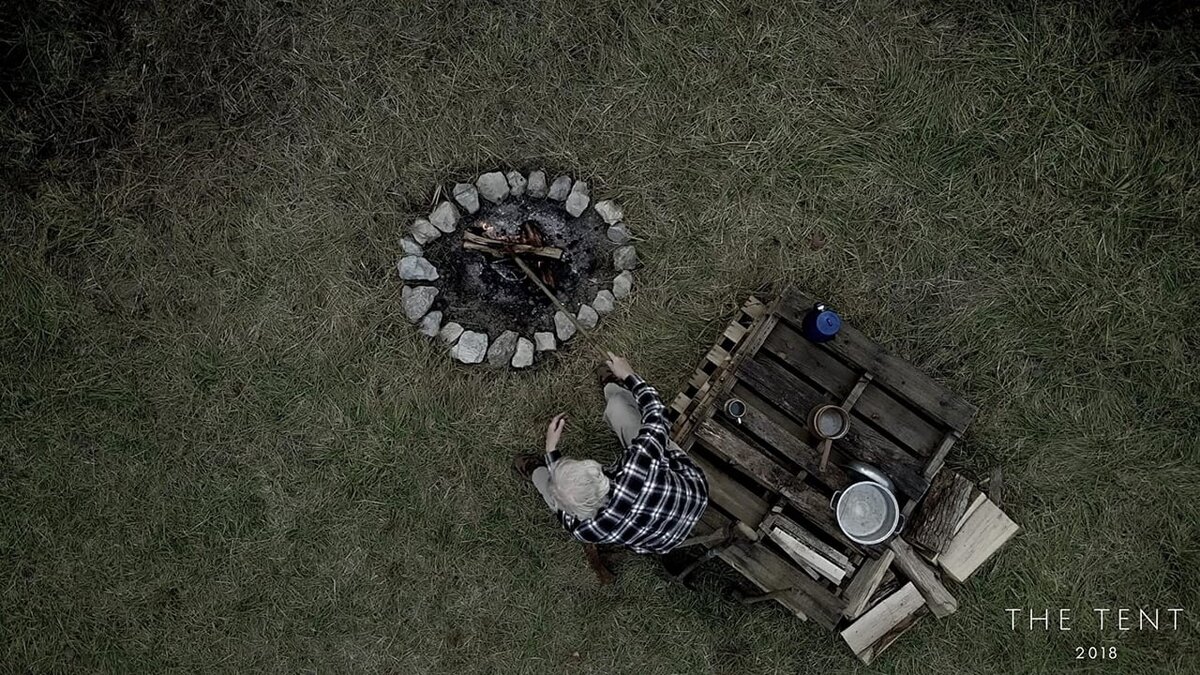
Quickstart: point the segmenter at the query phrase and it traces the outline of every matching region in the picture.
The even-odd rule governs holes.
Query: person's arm
[[[633,395],[640,410],[642,421],[638,436],[630,443],[629,453],[643,453],[655,461],[667,461],[666,450],[669,439],[670,425],[665,414],[666,409],[657,391],[633,372],[627,360],[609,352],[608,366],[615,376],[621,379]]]
[[[561,454],[557,447],[565,428],[566,420],[566,413],[560,413],[551,419],[547,428],[545,440],[545,456],[548,468],[552,467],[561,459]]]

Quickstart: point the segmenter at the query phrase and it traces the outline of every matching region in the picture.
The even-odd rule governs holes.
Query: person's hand
[[[566,418],[566,413],[560,413],[550,420],[546,433],[545,449],[547,453],[551,452],[555,450],[565,428]]]
[[[606,364],[616,378],[622,381],[634,373],[629,363],[624,357],[618,356],[610,351],[606,352],[607,356]]]

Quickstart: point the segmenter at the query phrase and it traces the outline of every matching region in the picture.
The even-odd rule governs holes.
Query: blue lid
[[[841,320],[838,314],[830,309],[819,313],[816,318],[815,324],[816,328],[821,334],[831,336],[837,334],[841,326]]]

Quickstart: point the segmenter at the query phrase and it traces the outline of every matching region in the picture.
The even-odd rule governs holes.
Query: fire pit
[[[485,362],[496,367],[526,368],[534,365],[537,356],[557,349],[577,334],[580,326],[589,330],[623,298],[629,294],[637,259],[620,207],[609,199],[592,204],[587,182],[562,175],[548,183],[545,171],[537,170],[526,175],[518,171],[484,173],[473,183],[456,183],[450,192],[454,201],[441,201],[426,218],[418,218],[401,244],[403,253],[396,266],[403,283],[402,302],[405,314],[425,336],[445,342],[452,357],[468,365]]]

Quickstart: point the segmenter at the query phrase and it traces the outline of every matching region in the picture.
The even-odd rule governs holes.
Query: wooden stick
[[[462,245],[465,249],[478,251],[500,256],[508,254],[527,254],[561,261],[563,254],[562,248],[543,246],[539,246],[515,242],[511,242],[484,237],[468,232],[464,232]]]
[[[594,340],[591,335],[559,299],[544,284],[527,264],[517,256],[512,256],[513,260],[526,275],[554,304],[574,325],[580,334],[588,340],[589,344],[599,351],[603,357],[607,358],[607,351],[601,348]]]

